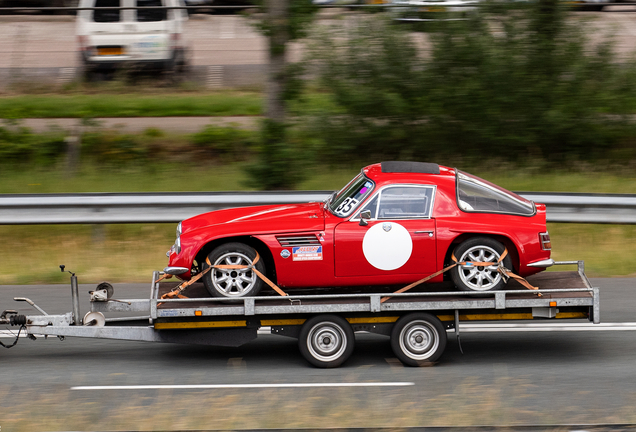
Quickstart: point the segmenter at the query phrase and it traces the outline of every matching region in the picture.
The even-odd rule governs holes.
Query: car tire
[[[248,268],[243,270],[237,269],[213,269],[205,274],[203,278],[204,285],[208,291],[213,297],[236,298],[254,296],[260,292],[263,282],[255,272]],[[214,249],[207,257],[212,265],[240,265],[251,266],[256,258],[257,253],[255,249],[243,243],[234,242],[224,244]],[[263,274],[267,271],[262,256],[254,267]],[[210,266],[205,261],[201,269],[204,270]]]
[[[403,364],[416,367],[421,366],[427,366],[439,359],[443,353],[445,349],[447,341],[447,335],[443,325],[439,319],[431,314],[423,313],[411,313],[400,318],[393,327],[391,335],[391,346],[394,353]]]
[[[494,264],[490,266],[475,266],[468,264],[464,265],[459,265],[450,270],[451,278],[459,290],[473,292],[485,292],[498,290],[504,287],[506,283],[502,276],[497,270],[498,265]],[[493,262],[497,262],[505,249],[504,245],[496,240],[488,237],[474,237],[465,241],[455,248],[454,255],[459,262],[470,261]],[[509,253],[503,260],[504,267],[508,269],[512,269],[512,260]]]
[[[302,326],[299,337],[299,348],[304,358],[314,366],[324,368],[331,368],[338,367],[348,359],[354,350],[355,340],[354,333],[348,321],[341,317],[336,315],[321,315],[308,319]]]

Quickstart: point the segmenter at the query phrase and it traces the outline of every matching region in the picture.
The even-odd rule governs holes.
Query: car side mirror
[[[367,220],[371,219],[371,211],[369,210],[365,210],[360,213],[360,220],[359,225],[362,226],[367,226],[368,224]]]

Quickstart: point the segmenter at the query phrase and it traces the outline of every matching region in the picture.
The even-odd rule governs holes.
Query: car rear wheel
[[[347,360],[354,350],[354,333],[349,323],[342,317],[335,315],[320,315],[307,320],[303,325],[300,332],[299,341],[299,348],[305,359],[315,366],[325,368],[331,368],[340,366],[343,362]]]
[[[213,250],[208,256],[210,263],[215,266],[243,266],[247,268],[232,269],[216,268],[205,274],[203,281],[206,288],[212,296],[232,298],[245,297],[257,295],[262,286],[263,282],[253,270],[247,266],[252,266],[257,255],[256,250],[249,246],[242,243],[226,243]],[[264,275],[266,270],[265,265],[262,258],[253,266]],[[203,263],[203,271],[210,266],[206,263]]]
[[[393,328],[391,336],[391,346],[395,354],[405,365],[412,366],[425,366],[439,359],[445,349],[447,340],[447,334],[440,320],[435,316],[425,313],[413,313],[401,317],[396,323]]]
[[[474,237],[463,242],[454,250],[454,254],[459,262],[490,262],[494,264],[486,266],[478,266],[468,263],[463,265],[459,265],[450,270],[452,280],[459,289],[465,291],[484,292],[497,290],[503,288],[506,283],[497,269],[498,267],[497,263],[505,249],[504,245],[494,239],[486,237]],[[508,269],[512,269],[512,261],[509,254],[503,260],[503,265]]]

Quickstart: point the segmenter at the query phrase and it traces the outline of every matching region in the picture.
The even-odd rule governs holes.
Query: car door
[[[335,227],[335,267],[336,277],[410,275],[427,275],[436,271],[436,230],[435,221],[431,216],[436,189],[434,185],[392,185],[383,188],[372,197],[365,204],[350,220],[341,223]],[[365,211],[370,211],[371,219],[360,225],[360,214]]]

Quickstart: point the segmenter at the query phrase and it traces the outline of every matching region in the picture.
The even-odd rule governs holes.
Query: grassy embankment
[[[96,117],[151,117],[174,116],[252,116],[261,114],[262,95],[254,92],[168,92],[164,93],[153,88],[152,93],[144,91],[142,86],[136,93],[127,88],[124,93],[105,90],[95,94],[87,93],[51,94],[27,94],[7,95],[0,97],[0,118],[73,118]]]
[[[152,270],[163,268],[166,264],[165,252],[174,241],[175,224],[146,224],[142,225],[106,225],[101,229],[88,225],[44,226],[0,226],[0,236],[3,240],[3,264],[0,268],[0,284],[65,283],[67,278],[59,272],[58,265],[63,263],[79,274],[83,283],[95,283],[104,280],[115,282],[146,282]],[[61,172],[27,171],[8,176],[0,173],[0,193],[72,192],[192,191],[242,190],[243,173],[238,166],[212,167],[184,170],[178,167],[150,172],[142,170],[121,171],[114,175],[88,169],[73,179],[65,178]],[[553,257],[558,260],[585,259],[589,276],[636,276],[636,226],[617,225],[551,224],[549,228],[553,241]],[[512,190],[624,193],[636,193],[636,182],[633,177],[614,176],[605,174],[567,173],[538,174],[531,172],[488,172],[472,169],[475,173]],[[317,169],[298,189],[337,189],[353,176],[358,169],[321,171]],[[595,182],[588,181],[593,174]]]

